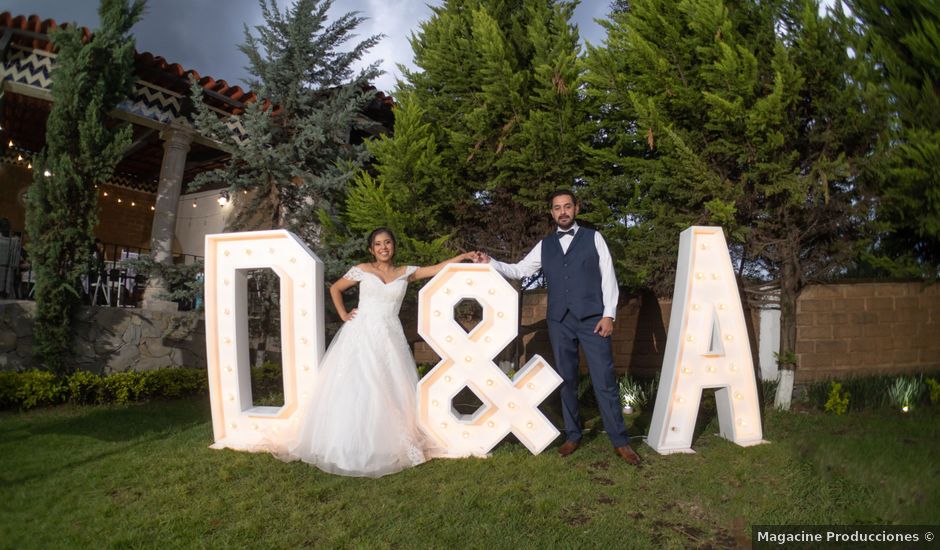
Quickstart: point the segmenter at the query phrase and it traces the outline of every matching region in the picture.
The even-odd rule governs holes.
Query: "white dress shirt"
[[[601,286],[604,308],[603,316],[615,319],[617,305],[619,297],[619,291],[611,255],[605,241],[599,231],[594,232],[594,244],[599,257],[599,265],[601,276]],[[499,273],[508,278],[519,279],[529,276],[541,269],[541,241],[518,263],[510,264],[491,259],[490,263]],[[562,249],[565,254],[575,236],[571,235],[562,235],[559,240]],[[577,233],[579,226],[575,222],[571,227]]]

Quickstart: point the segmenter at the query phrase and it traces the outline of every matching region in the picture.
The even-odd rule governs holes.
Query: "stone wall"
[[[170,313],[136,309],[101,307],[83,307],[78,317],[73,362],[79,368],[99,373],[109,373],[130,370],[140,371],[168,367],[180,367],[205,368],[205,327],[202,317],[187,313]],[[26,301],[2,301],[0,305],[0,370],[10,370],[38,367],[33,358],[33,320],[35,316],[35,303]]]
[[[795,381],[802,383],[825,379],[881,373],[926,372],[940,370],[940,284],[915,283],[859,283],[810,286],[803,291],[797,305],[797,346],[798,366]]]

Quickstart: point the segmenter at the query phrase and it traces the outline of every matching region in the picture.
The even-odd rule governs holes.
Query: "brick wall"
[[[148,193],[102,184],[99,188],[99,222],[95,230],[95,236],[106,243],[149,249],[153,216],[153,212],[150,208],[155,203],[155,195]],[[108,193],[107,198],[102,194]]]
[[[852,284],[816,285],[804,290],[797,304],[797,345],[798,367],[795,378],[798,383],[857,375],[898,372],[920,372],[940,369],[940,285],[919,283],[856,283]]]
[[[940,370],[940,285],[927,285],[920,283],[855,283],[836,285],[815,285],[804,290],[797,304],[798,343],[797,350],[799,365],[795,382],[804,383],[821,379],[888,372],[919,372]],[[651,294],[622,294],[612,341],[616,371],[645,377],[658,375],[662,364],[671,310],[671,300],[658,300]],[[543,355],[549,362],[553,360],[545,323],[546,295],[542,290],[525,292],[522,305],[521,356],[526,359],[537,353]],[[415,319],[405,312],[403,319],[409,339],[413,343],[417,363],[437,363],[438,357],[415,332]],[[759,314],[755,309],[750,316],[751,349],[756,363],[758,348],[756,338],[759,333]],[[513,357],[512,343],[505,352],[506,357]]]

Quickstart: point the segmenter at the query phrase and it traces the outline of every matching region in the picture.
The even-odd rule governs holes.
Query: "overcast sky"
[[[246,58],[236,47],[244,41],[243,25],[255,26],[261,23],[261,11],[257,0],[148,0],[145,16],[134,28],[138,51],[147,51],[205,75],[225,80],[231,85],[244,85]],[[384,34],[385,38],[371,51],[366,63],[382,59],[382,69],[387,72],[375,84],[380,90],[391,92],[399,75],[395,65],[399,63],[412,67],[412,52],[408,39],[420,22],[429,19],[431,11],[428,5],[439,5],[443,0],[335,0],[330,14],[334,17],[356,10],[367,19],[356,32],[362,38],[376,34]],[[4,0],[0,5],[0,12],[9,11],[15,15],[37,15],[43,19],[55,19],[57,23],[75,22],[92,30],[98,26],[97,0]],[[574,23],[578,25],[582,40],[599,45],[605,36],[603,30],[593,19],[605,17],[609,10],[610,0],[582,0],[575,14]],[[280,0],[281,11],[289,0]]]

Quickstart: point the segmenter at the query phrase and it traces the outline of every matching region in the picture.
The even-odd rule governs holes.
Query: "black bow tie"
[[[565,230],[559,230],[558,229],[557,234],[559,238],[562,236],[567,235],[574,236],[575,232],[575,229],[571,228],[573,229]]]

